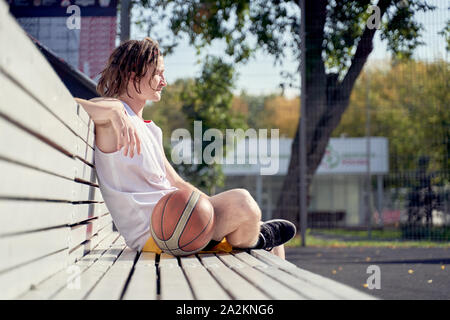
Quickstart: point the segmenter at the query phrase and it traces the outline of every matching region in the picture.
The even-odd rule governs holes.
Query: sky
[[[234,93],[238,94],[243,90],[250,94],[266,94],[280,91],[279,84],[283,81],[279,71],[286,70],[296,70],[298,63],[293,58],[288,56],[283,62],[283,66],[274,66],[274,61],[272,57],[266,55],[261,51],[256,53],[255,57],[244,65],[238,65],[235,70],[238,74],[237,81],[235,85]],[[447,1],[439,0],[429,1],[440,9],[430,13],[417,13],[417,18],[425,27],[423,39],[425,44],[417,49],[414,56],[419,59],[426,60],[449,59],[445,49],[445,42],[442,36],[437,35],[437,32],[443,29],[447,20],[450,19],[449,11],[446,7]],[[165,57],[166,78],[169,84],[179,78],[195,77],[200,74],[201,66],[195,63],[198,59],[194,48],[190,46],[187,39],[179,43],[173,54]],[[367,65],[375,65],[381,63],[389,58],[389,54],[386,43],[381,40],[377,31],[374,41],[374,49],[369,57]],[[225,46],[223,42],[216,41],[207,51],[208,53],[223,56]],[[131,39],[140,39],[146,35],[138,32],[137,28],[132,26],[131,31]],[[287,88],[285,92],[286,97],[291,98],[299,94],[299,89],[291,89]],[[169,31],[167,26],[162,25],[157,31],[166,35]],[[139,12],[133,10],[132,15],[132,20],[136,18]]]

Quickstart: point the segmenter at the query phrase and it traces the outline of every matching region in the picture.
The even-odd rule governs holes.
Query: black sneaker
[[[264,222],[261,226],[261,230],[260,233],[264,239],[264,243],[261,248],[270,251],[275,247],[281,245],[285,243],[294,237],[296,233],[296,228],[294,224],[286,220],[280,219],[275,219]]]

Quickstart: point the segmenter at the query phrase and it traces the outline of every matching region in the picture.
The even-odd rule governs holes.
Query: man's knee
[[[239,207],[240,207],[245,218],[252,222],[258,223],[261,219],[261,211],[257,203],[251,195],[246,189],[235,189],[235,190],[238,195],[238,199],[235,201],[238,201]]]

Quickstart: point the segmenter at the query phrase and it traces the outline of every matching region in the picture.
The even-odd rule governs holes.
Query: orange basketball
[[[210,202],[198,192],[189,190],[179,189],[164,196],[159,200],[153,211],[151,218],[151,232],[154,240],[161,250],[176,256],[181,256],[193,254],[203,249],[211,240],[213,231],[214,215],[214,211]]]

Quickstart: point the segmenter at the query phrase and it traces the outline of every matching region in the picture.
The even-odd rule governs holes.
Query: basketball
[[[162,251],[178,256],[190,255],[202,250],[211,240],[213,231],[214,215],[214,211],[210,202],[203,196],[199,192],[179,189],[164,196],[159,200],[153,211],[151,218],[151,231],[153,239]]]

